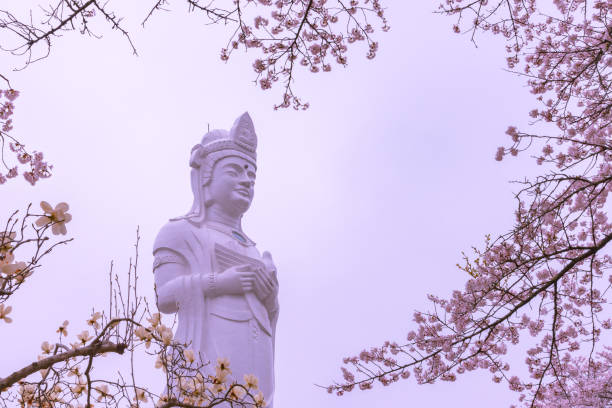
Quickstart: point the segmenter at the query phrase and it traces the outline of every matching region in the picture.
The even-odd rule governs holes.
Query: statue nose
[[[254,180],[246,174],[242,174],[239,181],[239,184],[246,187],[250,187],[254,184]]]

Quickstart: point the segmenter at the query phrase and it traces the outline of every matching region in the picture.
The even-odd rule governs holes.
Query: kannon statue
[[[219,358],[229,358],[232,381],[243,382],[243,375],[255,375],[268,407],[273,407],[274,381],[274,354],[275,332],[279,309],[278,302],[278,283],[275,266],[269,253],[260,254],[255,243],[243,231],[241,221],[253,198],[256,173],[256,155],[257,139],[250,116],[245,113],[238,118],[229,132],[225,130],[212,130],[205,134],[200,144],[193,147],[190,158],[191,182],[194,200],[191,210],[185,215],[171,220],[162,227],[154,243],[154,270],[158,309],[163,313],[178,313],[178,326],[175,336],[176,341],[185,343],[213,367]]]

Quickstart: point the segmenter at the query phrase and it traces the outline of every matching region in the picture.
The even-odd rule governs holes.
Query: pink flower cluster
[[[214,22],[221,20],[237,24],[237,28],[235,33],[221,51],[221,59],[226,62],[235,50],[242,48],[247,50],[258,49],[260,54],[253,63],[253,68],[256,74],[256,81],[263,90],[270,90],[278,80],[283,83],[284,90],[281,104],[275,105],[275,109],[291,107],[295,109],[307,109],[309,105],[294,95],[292,85],[298,67],[303,67],[312,73],[329,72],[334,64],[346,66],[348,60],[347,53],[349,45],[362,42],[367,44],[366,58],[373,59],[378,51],[378,43],[371,37],[375,30],[367,18],[379,20],[382,31],[390,30],[380,0],[352,0],[345,2],[337,0],[249,0],[234,2],[236,8],[232,10],[223,10],[216,7],[213,2],[206,2],[207,6],[200,5],[197,1],[191,1],[193,8],[204,12]],[[269,16],[261,15],[261,9],[269,9]]]
[[[612,224],[607,215],[608,199],[612,184],[612,45],[610,26],[612,3],[598,0],[594,2],[554,0],[559,17],[550,17],[536,8],[535,0],[478,0],[474,2],[448,0],[440,7],[443,12],[460,17],[453,30],[461,33],[460,23],[468,23],[467,32],[489,32],[507,38],[507,64],[510,69],[522,69],[532,93],[541,106],[528,112],[532,120],[552,123],[559,133],[545,136],[524,132],[511,125],[506,132],[513,142],[509,148],[499,147],[495,155],[496,161],[538,144],[541,150],[535,160],[548,171],[531,181],[518,182],[516,220],[515,227],[492,242],[488,237],[482,250],[476,249],[473,258],[464,257],[466,265],[458,267],[471,275],[464,288],[445,298],[429,296],[433,311],[414,313],[414,326],[402,344],[388,343],[344,360],[343,379],[327,389],[340,395],[355,388],[368,389],[378,382],[387,385],[413,373],[417,382],[453,381],[466,372],[479,369],[490,371],[493,383],[504,383],[519,394],[519,400],[524,406],[543,407],[609,406],[612,396],[612,355],[603,342],[603,332],[612,328],[612,307],[607,297],[612,290],[612,258],[607,247],[612,240]],[[508,353],[524,353],[527,375],[512,373]]]
[[[42,152],[33,151],[31,153],[26,150],[24,144],[22,144],[8,133],[13,129],[12,116],[14,112],[14,106],[13,102],[19,96],[19,92],[13,89],[8,90],[0,90],[0,140],[2,143],[2,164],[6,170],[6,173],[0,172],[0,185],[6,183],[7,179],[15,178],[19,174],[18,165],[9,167],[4,160],[5,146],[8,138],[8,144],[10,151],[14,153],[18,162],[22,165],[26,165],[28,167],[22,171],[23,176],[30,184],[34,185],[39,179],[50,177],[52,166],[44,161]],[[7,100],[2,102],[3,97]]]
[[[535,120],[554,124],[560,131],[560,135],[548,138],[560,144],[573,142],[576,134],[584,134],[586,138],[601,142],[610,130],[609,121],[611,97],[608,90],[611,83],[612,55],[612,40],[609,28],[610,13],[612,6],[609,2],[598,0],[592,3],[585,1],[554,0],[559,16],[541,13],[536,6],[535,0],[506,2],[482,0],[466,4],[458,0],[449,0],[439,7],[447,14],[459,16],[460,21],[466,21],[465,16],[471,14],[474,18],[466,29],[475,33],[481,31],[503,36],[508,42],[506,63],[509,68],[528,78],[527,84],[541,106],[530,109],[528,115]],[[513,146],[496,151],[496,160],[501,160],[506,152],[520,152],[519,143],[529,147],[531,141],[538,136],[513,130]],[[561,168],[584,156],[579,149],[573,152],[573,158],[561,153],[554,156],[546,152],[536,158],[538,163],[553,162]],[[462,32],[458,24],[453,27],[456,33]]]

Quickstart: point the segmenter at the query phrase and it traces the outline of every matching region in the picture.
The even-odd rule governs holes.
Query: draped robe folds
[[[187,344],[206,361],[210,361],[207,374],[213,373],[217,358],[228,358],[230,362],[231,379],[242,384],[244,374],[253,374],[259,379],[259,389],[263,392],[267,407],[273,407],[274,379],[274,341],[276,321],[278,316],[278,304],[274,298],[274,306],[266,306],[251,292],[240,295],[205,296],[203,286],[211,273],[215,275],[222,273],[215,259],[213,250],[216,244],[221,244],[244,256],[261,260],[259,253],[254,245],[246,246],[239,244],[231,237],[207,226],[197,227],[185,219],[170,222],[163,227],[156,238],[153,251],[154,255],[161,249],[167,249],[181,256],[186,263],[183,276],[163,276],[155,269],[155,281],[158,298],[172,299],[177,304],[178,326],[175,336],[176,341]]]

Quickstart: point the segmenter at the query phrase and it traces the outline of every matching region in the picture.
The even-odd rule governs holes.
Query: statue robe
[[[242,383],[244,374],[253,374],[259,379],[259,389],[263,392],[267,407],[273,407],[274,379],[274,341],[276,321],[278,316],[278,304],[274,298],[274,306],[265,305],[251,292],[241,295],[205,296],[203,290],[209,275],[222,273],[214,255],[214,244],[220,244],[244,256],[261,261],[261,257],[253,242],[245,246],[229,235],[206,226],[198,227],[186,220],[171,221],[161,229],[155,241],[153,253],[165,248],[181,256],[187,265],[182,276],[165,276],[156,270],[155,275],[156,288],[158,299],[173,299],[176,304],[175,310],[160,310],[165,313],[178,312],[178,326],[175,336],[175,340],[187,344],[206,361],[210,361],[207,374],[212,374],[218,358],[229,358],[231,373],[230,380]]]

